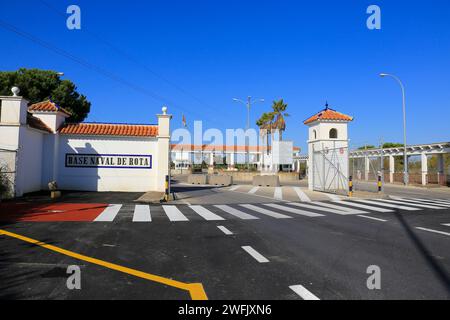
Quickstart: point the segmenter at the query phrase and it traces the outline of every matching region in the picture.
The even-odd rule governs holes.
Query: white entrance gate
[[[313,146],[312,154],[313,158],[311,162],[312,166],[312,173],[311,177],[313,181],[313,190],[318,191],[334,193],[347,193],[348,189],[348,174],[349,170],[348,165],[348,159],[349,155],[348,151],[348,147],[336,147],[336,145],[330,148],[323,145],[317,148],[317,145]]]

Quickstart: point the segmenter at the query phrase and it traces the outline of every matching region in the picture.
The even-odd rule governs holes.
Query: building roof
[[[45,123],[38,118],[33,116],[29,114],[27,117],[27,125],[31,127],[32,128],[46,132],[51,133],[53,133],[52,129],[48,127]]]
[[[101,136],[118,136],[141,137],[156,137],[158,134],[158,125],[146,125],[124,124],[115,124],[93,123],[70,123],[62,126],[59,130],[60,134],[71,135]]]
[[[236,152],[259,152],[267,150],[267,146],[241,146],[235,145],[237,146],[215,145],[203,145],[175,144],[171,144],[171,151],[206,151],[229,152],[233,151]],[[293,147],[293,151],[296,152],[300,151],[300,147]],[[269,150],[271,150],[271,146],[269,146]]]
[[[70,111],[59,106],[55,103],[49,100],[30,105],[28,109],[29,112],[61,112],[69,116],[71,116],[72,115]]]
[[[313,122],[323,120],[342,121],[349,122],[353,120],[353,117],[343,114],[327,107],[326,108],[313,116],[307,119],[304,123],[306,125]]]

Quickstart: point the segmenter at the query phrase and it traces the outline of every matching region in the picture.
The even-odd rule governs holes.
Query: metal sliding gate
[[[350,174],[353,178],[353,186],[355,191],[379,192],[378,183],[379,180],[384,183],[385,178],[386,179],[384,170],[385,164],[380,161],[385,161],[385,159],[380,157],[351,157],[350,160]],[[389,174],[386,178],[389,179]]]
[[[318,148],[313,145],[312,173],[313,185],[314,190],[319,191],[333,193],[347,193],[348,189],[348,177],[349,169],[348,164],[349,156],[348,147],[337,147],[335,143],[331,148],[322,146]]]

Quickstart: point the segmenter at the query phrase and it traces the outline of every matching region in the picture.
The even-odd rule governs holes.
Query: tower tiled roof
[[[349,122],[353,120],[353,117],[344,114],[336,111],[327,107],[327,108],[323,110],[304,121],[305,126],[306,125],[313,122],[323,120],[327,120],[342,121]]]

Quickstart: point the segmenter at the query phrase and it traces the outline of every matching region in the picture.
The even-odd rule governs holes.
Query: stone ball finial
[[[163,106],[162,109],[163,115],[166,115],[167,113],[168,108],[165,106]]]
[[[11,88],[11,90],[13,94],[14,97],[17,97],[20,92],[20,88],[19,88],[15,86]]]

